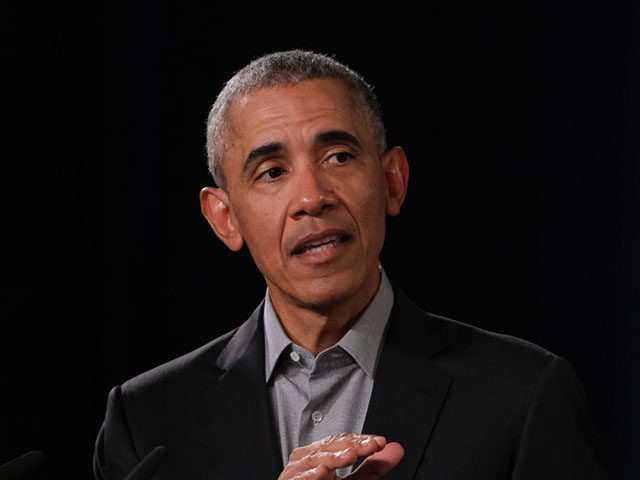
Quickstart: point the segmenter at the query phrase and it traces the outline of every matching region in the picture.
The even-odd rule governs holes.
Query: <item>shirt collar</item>
[[[269,381],[274,369],[281,354],[292,342],[285,332],[278,318],[274,308],[271,302],[268,288],[267,288],[263,313],[264,320],[265,342],[265,377],[267,382]]]
[[[350,354],[367,375],[374,377],[380,345],[393,304],[393,291],[389,280],[380,264],[381,280],[377,291],[373,298],[358,320],[337,344]],[[264,313],[265,347],[265,378],[268,383],[277,364],[279,357],[292,343],[282,327],[271,301],[268,288],[265,297]]]

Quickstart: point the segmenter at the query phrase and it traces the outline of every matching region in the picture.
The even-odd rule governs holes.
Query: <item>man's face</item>
[[[303,82],[293,86],[274,86],[254,91],[235,103],[229,113],[228,147],[223,157],[230,222],[246,244],[257,266],[262,273],[274,299],[320,310],[333,307],[345,301],[366,302],[376,290],[379,280],[378,261],[385,235],[385,218],[388,211],[388,186],[385,171],[386,157],[378,155],[376,139],[367,127],[362,111],[357,111],[347,89],[337,80],[322,79]]]

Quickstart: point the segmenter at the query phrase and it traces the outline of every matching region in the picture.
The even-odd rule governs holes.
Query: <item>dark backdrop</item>
[[[204,124],[209,107],[226,77],[258,54],[281,48],[309,48],[336,55],[374,83],[383,105],[391,143],[405,147],[411,167],[408,198],[400,216],[392,219],[382,260],[388,272],[424,309],[483,327],[527,338],[571,360],[582,378],[616,478],[632,479],[638,474],[639,316],[639,130],[638,8],[633,1],[588,6],[582,2],[452,2],[433,0],[425,2],[336,2],[219,6],[219,2],[111,2],[2,7],[3,112],[2,185],[3,226],[2,261],[0,463],[36,448],[46,453],[38,478],[91,479],[91,454],[110,386],[206,342],[244,320],[263,295],[265,286],[246,252],[231,254],[215,237],[199,212],[198,190],[209,183],[204,150]]]

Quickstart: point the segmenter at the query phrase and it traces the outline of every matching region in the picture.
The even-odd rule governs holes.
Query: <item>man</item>
[[[105,419],[96,442],[94,469],[97,479],[122,479],[158,446],[166,447],[166,456],[154,479],[331,479],[347,476],[353,479],[397,478],[402,479],[607,479],[598,438],[588,413],[583,388],[568,362],[536,345],[430,314],[415,305],[387,275],[379,260],[385,237],[386,217],[399,214],[407,191],[409,166],[401,147],[387,148],[380,108],[369,84],[358,74],[329,56],[295,50],[264,55],[237,72],[225,85],[209,114],[207,133],[208,164],[217,187],[204,187],[200,194],[202,212],[219,239],[235,252],[246,246],[266,282],[266,296],[243,325],[196,350],[111,389]]]

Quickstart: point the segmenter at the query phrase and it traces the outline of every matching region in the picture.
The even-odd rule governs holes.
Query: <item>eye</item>
[[[262,180],[267,181],[273,180],[281,176],[285,172],[283,168],[279,167],[273,167],[266,170],[260,174],[258,176],[258,180]]]
[[[334,162],[341,164],[343,164],[354,158],[354,156],[350,153],[345,151],[341,151],[331,155],[328,160]]]

